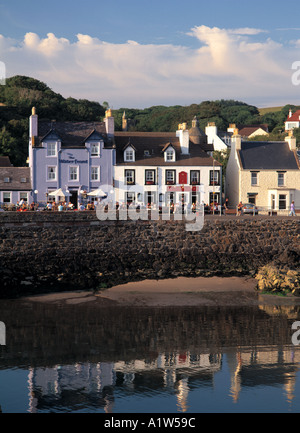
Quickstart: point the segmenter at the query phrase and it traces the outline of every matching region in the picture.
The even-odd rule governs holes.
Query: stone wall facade
[[[184,221],[99,221],[94,212],[1,212],[0,217],[0,275],[1,281],[0,298],[65,290],[94,290],[128,282],[149,279],[175,278],[179,276],[195,277],[200,276],[234,276],[253,275],[263,265],[272,263],[294,269],[299,268],[300,258],[300,222],[297,217],[207,216],[202,231],[186,232]]]

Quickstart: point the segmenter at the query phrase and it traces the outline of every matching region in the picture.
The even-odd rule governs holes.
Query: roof
[[[62,143],[62,147],[72,147],[83,146],[85,142],[89,139],[97,139],[102,138],[108,145],[108,141],[104,122],[59,122],[39,121],[38,128],[39,144],[47,138],[60,138]]]
[[[0,156],[0,167],[11,167],[12,165],[10,161],[9,156]]]
[[[181,154],[179,138],[176,137],[176,133],[152,132],[115,132],[116,156],[116,161],[117,165],[144,166],[183,166],[213,166],[213,158],[209,156],[200,146],[190,141],[189,145],[190,149],[190,154],[186,155]],[[124,162],[124,158],[123,151],[129,140],[136,150],[134,162]],[[169,145],[172,145],[176,152],[176,161],[168,162],[164,161],[164,151]],[[221,164],[215,161],[215,166],[221,166]],[[148,157],[146,151],[148,151]]]
[[[255,170],[295,170],[299,169],[296,152],[290,150],[289,144],[286,142],[242,142],[240,151],[239,152],[241,164],[244,169]]]
[[[246,137],[248,137],[255,132],[260,129],[261,129],[267,133],[268,133],[268,125],[264,124],[260,125],[256,125],[246,126],[242,126],[240,130],[239,131],[239,135]]]
[[[294,112],[290,118],[288,114],[288,116],[286,122],[292,122],[290,121],[299,122],[300,120],[300,110],[297,110],[295,113]]]
[[[31,183],[30,168],[28,167],[14,167],[0,167],[0,190],[5,191],[15,191],[13,190],[22,191],[28,191],[32,189]],[[9,178],[10,182],[4,182],[4,178]],[[22,180],[26,180],[23,183]]]

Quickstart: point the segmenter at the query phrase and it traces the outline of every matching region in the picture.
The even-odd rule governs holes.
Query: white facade
[[[214,124],[216,123],[208,123],[208,124],[205,129],[205,132],[207,136],[207,140],[209,144],[213,144],[214,148],[214,151],[225,152],[227,151],[231,144],[229,141],[227,143],[222,140],[218,134],[218,130],[216,125]]]
[[[205,166],[200,167],[172,165],[172,163],[168,166],[154,166],[121,165],[115,166],[115,198],[117,202],[122,203],[132,202],[140,205],[169,206],[171,202],[175,205],[181,203],[190,204],[195,202],[200,204],[204,202],[206,204],[211,203],[213,194],[217,202],[220,203],[221,197],[221,167]],[[187,183],[181,183],[183,177],[187,177]],[[199,177],[199,180],[192,181]],[[131,184],[130,178],[133,179]]]

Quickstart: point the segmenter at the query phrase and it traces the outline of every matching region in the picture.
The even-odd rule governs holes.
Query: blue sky
[[[292,63],[300,60],[300,3],[290,0],[288,13],[283,3],[269,0],[257,1],[216,0],[212,2],[192,0],[154,0],[147,2],[140,0],[80,1],[62,0],[42,1],[0,0],[0,61],[5,63],[7,76],[22,74],[32,76],[46,82],[51,88],[67,97],[71,96],[109,102],[113,108],[126,107],[144,107],[161,104],[166,105],[199,103],[203,100],[236,99],[262,106],[290,103],[300,104],[300,88],[292,84]]]

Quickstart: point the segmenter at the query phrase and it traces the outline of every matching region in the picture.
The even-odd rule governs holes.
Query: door
[[[77,210],[78,204],[78,192],[77,190],[75,191],[70,191],[72,195],[71,194],[70,201],[74,206]]]

